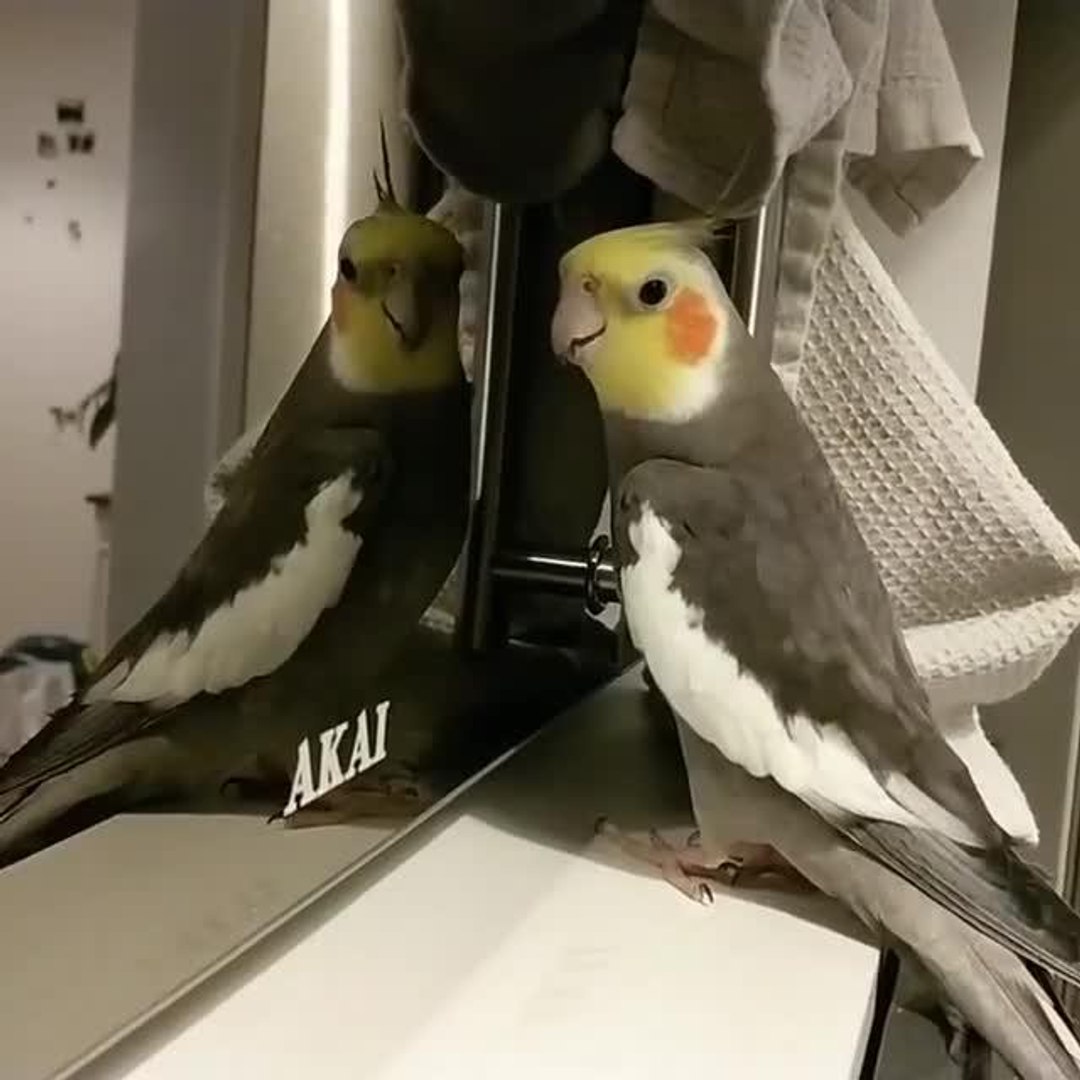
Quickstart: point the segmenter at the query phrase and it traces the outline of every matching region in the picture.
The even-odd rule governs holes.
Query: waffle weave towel
[[[938,709],[1002,700],[1028,686],[1053,658],[1080,621],[1080,549],[1022,474],[947,362],[935,348],[845,208],[840,205],[819,267],[809,327],[793,397],[821,444],[882,571],[917,666]]]

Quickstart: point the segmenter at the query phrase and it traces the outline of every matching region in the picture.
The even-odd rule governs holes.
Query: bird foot
[[[795,868],[783,855],[770,845],[739,841],[730,845],[719,865],[730,875],[727,883],[734,887],[760,888],[783,892],[802,893],[816,891],[816,887]]]
[[[701,903],[712,903],[715,883],[737,888],[764,888],[776,891],[802,893],[814,890],[814,886],[771,846],[744,842],[735,842],[717,863],[711,864],[702,858],[699,832],[695,829],[680,848],[672,844],[653,829],[645,840],[625,833],[603,816],[597,823],[596,832],[611,842],[629,858],[659,871],[666,881],[687,897]]]
[[[950,1005],[945,1009],[946,1021],[948,1028],[946,1035],[946,1045],[948,1056],[959,1067],[962,1080],[991,1080],[992,1070],[991,1054],[989,1045],[977,1031],[969,1024],[961,1013]]]
[[[409,819],[415,817],[434,804],[438,797],[419,777],[411,775],[396,775],[377,781],[367,782],[362,785],[349,785],[333,790],[308,806],[301,808],[284,820],[289,828],[305,828],[344,823],[359,819]]]

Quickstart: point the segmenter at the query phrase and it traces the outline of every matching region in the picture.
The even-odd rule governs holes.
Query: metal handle
[[[492,575],[497,580],[518,587],[570,596],[582,596],[588,612],[598,615],[608,603],[619,602],[618,575],[613,562],[606,557],[610,549],[610,542],[607,536],[599,535],[593,541],[585,557],[569,554],[517,551],[501,552],[492,564]]]
[[[736,223],[731,292],[732,299],[751,334],[764,344],[767,355],[771,355],[771,349],[779,266],[779,253],[784,221],[785,195],[785,180],[783,175],[768,200],[757,214]]]

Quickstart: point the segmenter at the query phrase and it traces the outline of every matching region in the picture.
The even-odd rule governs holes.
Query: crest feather
[[[711,247],[720,238],[724,224],[711,217],[703,216],[681,220],[651,223],[622,230],[628,239],[637,236],[646,241],[655,241],[668,246],[688,247],[703,249]]]
[[[638,251],[643,252],[654,247],[669,251],[673,250],[694,251],[709,259],[709,249],[713,248],[723,233],[724,224],[711,217],[703,216],[681,220],[649,223],[631,226],[600,233],[581,242],[563,257],[563,265],[568,265],[587,253],[594,256],[604,251],[614,258],[616,252]]]
[[[397,200],[393,186],[386,130],[383,118],[380,116],[379,124],[380,132],[380,144],[383,175],[381,180],[377,169],[373,171],[373,179],[378,205],[378,212],[396,212],[402,209]]]

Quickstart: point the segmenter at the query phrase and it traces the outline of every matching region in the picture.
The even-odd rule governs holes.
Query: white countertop
[[[632,673],[569,712],[513,757],[407,836],[284,934],[271,938],[83,1073],[98,1080],[184,1080],[249,1076],[269,1080],[335,1075],[369,1080],[586,1078],[597,1080],[656,1080],[666,1074],[830,1080],[857,1076],[872,1014],[879,950],[849,932],[854,925],[823,898],[769,899],[719,890],[711,908],[692,904],[664,882],[632,869],[591,831],[600,812],[628,828],[670,827],[688,818],[682,779],[672,762],[677,746],[641,709],[638,677]]]

